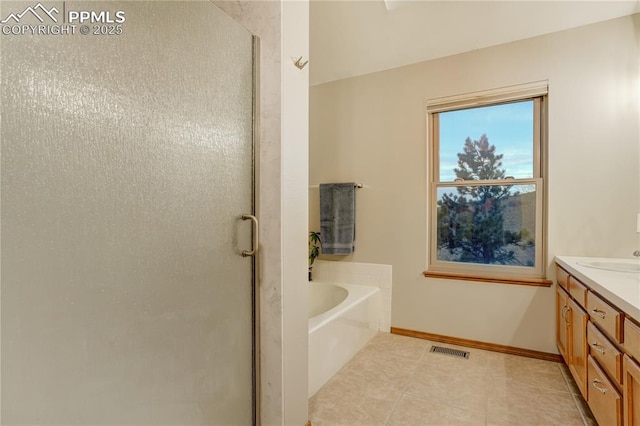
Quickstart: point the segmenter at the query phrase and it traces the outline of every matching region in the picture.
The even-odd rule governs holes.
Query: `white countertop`
[[[555,262],[580,281],[591,288],[634,319],[640,322],[640,273],[636,272],[622,272],[599,269],[581,265],[581,263],[597,261],[607,262],[609,261],[632,262],[640,262],[640,259],[623,259],[585,257],[555,256]]]

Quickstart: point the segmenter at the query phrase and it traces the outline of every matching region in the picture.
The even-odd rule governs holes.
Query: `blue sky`
[[[457,165],[457,153],[461,152],[467,136],[474,140],[479,140],[482,134],[486,134],[490,144],[496,146],[496,154],[504,154],[502,167],[506,169],[506,176],[512,176],[516,178],[531,178],[533,174],[533,101],[526,101],[492,106],[440,113],[440,181],[452,181],[456,178],[453,170]]]

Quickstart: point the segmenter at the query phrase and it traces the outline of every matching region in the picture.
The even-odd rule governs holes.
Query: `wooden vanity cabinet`
[[[558,268],[558,279],[565,280],[565,286],[556,286],[557,295],[556,302],[556,339],[558,348],[569,368],[580,391],[585,399],[587,399],[587,388],[586,384],[587,374],[587,363],[588,347],[586,337],[586,333],[589,316],[583,307],[586,300],[586,288],[567,274],[564,270]],[[571,295],[577,296],[577,302]],[[565,287],[569,292],[565,291]]]
[[[632,318],[612,302],[572,275],[570,267],[567,271],[558,265],[556,273],[558,284],[556,288],[556,340],[559,351],[568,365],[574,379],[600,426],[640,426],[640,326],[637,320]]]

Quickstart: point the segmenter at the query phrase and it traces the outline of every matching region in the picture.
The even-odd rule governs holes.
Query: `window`
[[[543,82],[473,94],[466,97],[446,98],[430,101],[427,106],[429,129],[429,264],[425,276],[525,284],[546,285],[550,283],[545,277],[545,195],[543,153],[545,134],[546,101],[547,85]]]

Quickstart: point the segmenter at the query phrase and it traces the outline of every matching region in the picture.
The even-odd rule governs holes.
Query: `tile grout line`
[[[570,381],[569,383],[570,378],[566,374],[562,366],[558,365],[558,369],[560,370],[560,373],[563,378],[569,392],[571,396],[576,409],[582,420],[583,426],[589,426],[589,422],[588,422],[582,406],[577,398],[582,398],[582,395],[577,395],[572,392],[572,387]]]
[[[484,405],[484,419],[485,417],[484,426],[488,426],[489,412],[489,395],[490,387],[492,383],[492,377],[490,377],[489,360],[485,358],[485,378],[486,376],[485,383],[485,393],[486,395]]]
[[[485,391],[484,414],[484,418],[485,418],[484,422],[485,426],[489,426],[489,401],[490,389],[493,384],[494,375],[491,370],[492,366],[490,364],[489,355],[485,354],[485,360],[484,364],[485,374]]]
[[[410,378],[399,393],[393,406],[383,424],[383,426],[387,426],[393,415],[400,401],[409,387],[411,383],[411,379],[412,375],[410,375]],[[420,364],[420,362],[424,357],[428,349],[428,345],[426,345],[422,353],[414,363],[413,369],[411,371],[413,374]]]
[[[582,420],[583,424],[583,426],[589,426],[589,423],[588,423],[582,408],[580,407],[579,403],[580,402],[576,399],[582,396],[572,394],[572,398],[578,412]]]
[[[390,421],[399,403],[402,398],[404,391],[400,391],[398,396],[395,401],[393,405],[383,424],[383,426],[387,426],[389,421]]]

